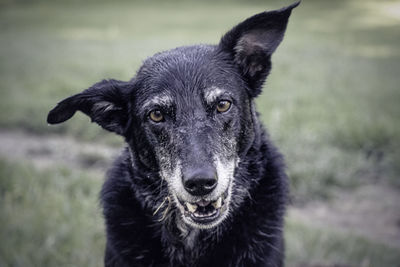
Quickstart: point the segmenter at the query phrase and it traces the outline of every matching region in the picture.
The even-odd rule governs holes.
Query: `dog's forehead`
[[[234,94],[238,87],[240,87],[240,81],[236,80],[238,76],[231,67],[223,60],[219,58],[215,47],[211,46],[194,46],[190,47],[182,47],[172,50],[160,53],[146,60],[138,72],[136,78],[139,84],[136,94],[137,103],[160,104],[168,104],[179,98],[188,101],[193,101],[200,98],[205,98],[207,102],[215,100],[220,95],[228,91]]]

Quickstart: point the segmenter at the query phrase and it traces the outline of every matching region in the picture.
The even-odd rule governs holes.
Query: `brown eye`
[[[159,110],[154,110],[150,112],[149,116],[152,121],[156,122],[160,122],[164,120],[164,117],[161,111]]]
[[[221,113],[226,112],[230,109],[231,105],[231,102],[226,100],[222,100],[218,102],[217,107],[217,111]]]

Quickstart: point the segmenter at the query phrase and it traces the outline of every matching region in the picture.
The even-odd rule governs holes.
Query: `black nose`
[[[217,176],[215,170],[212,168],[203,168],[199,169],[195,169],[187,172],[183,176],[183,183],[184,187],[189,193],[193,195],[200,196],[205,195],[209,193],[216,187],[217,183]]]

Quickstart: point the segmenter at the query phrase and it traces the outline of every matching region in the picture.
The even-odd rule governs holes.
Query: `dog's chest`
[[[199,229],[192,229],[188,230],[185,226],[181,225],[184,227],[178,227],[180,232],[179,241],[166,247],[167,254],[169,254],[170,260],[173,266],[192,266],[201,258],[204,253],[204,246],[201,245],[201,233]]]
[[[185,236],[183,242],[185,251],[190,252],[188,251],[193,251],[194,247],[195,247],[197,242],[198,242],[199,234],[199,230],[195,229],[191,231]]]

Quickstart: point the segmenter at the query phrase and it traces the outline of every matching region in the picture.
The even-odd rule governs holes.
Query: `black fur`
[[[284,257],[283,222],[288,189],[282,156],[271,143],[256,114],[253,99],[258,95],[271,67],[270,58],[283,38],[290,13],[298,3],[279,10],[257,14],[236,26],[224,36],[218,46],[202,45],[178,48],[157,54],[146,60],[132,81],[103,80],[83,92],[63,100],[49,113],[48,122],[53,124],[67,121],[78,110],[83,112],[105,129],[123,136],[128,145],[108,173],[101,195],[107,233],[107,243],[105,259],[105,266],[282,266]],[[194,226],[184,220],[179,201],[191,201],[195,204],[201,198],[173,191],[177,188],[173,183],[185,177],[194,170],[203,170],[207,168],[215,171],[218,179],[229,181],[225,201],[226,215],[215,225]],[[214,157],[219,157],[228,162],[236,162],[232,177],[224,173],[225,169],[216,170]],[[215,104],[227,99],[232,105],[228,111],[223,113],[216,112]],[[149,120],[149,112],[157,110],[163,114],[163,121],[159,123]],[[170,180],[178,165],[181,170],[178,180]],[[210,88],[216,88],[214,94],[218,93],[215,100],[206,94]],[[168,102],[162,98],[166,93]]]

